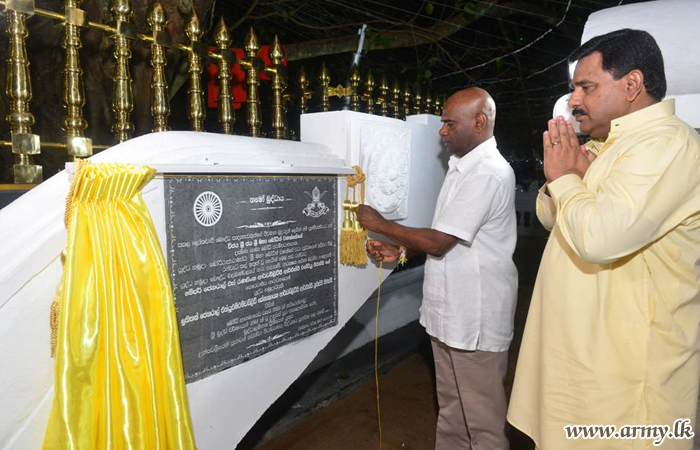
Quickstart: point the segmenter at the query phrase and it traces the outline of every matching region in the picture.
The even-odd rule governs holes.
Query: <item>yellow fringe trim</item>
[[[51,335],[51,341],[50,354],[51,358],[55,358],[56,352],[57,343],[58,335],[58,328],[60,313],[61,306],[60,299],[62,288],[62,282],[57,287],[52,304],[51,302],[49,319]]]
[[[367,236],[367,231],[363,229],[358,230],[350,229],[341,229],[340,244],[340,260],[341,264],[361,266],[365,266],[367,263],[367,258],[365,244]]]
[[[55,358],[58,336],[58,329],[61,306],[62,288],[62,282],[59,282],[50,307],[49,321],[51,341],[50,344],[50,352],[51,358]],[[84,166],[91,162],[86,159],[77,159],[75,171],[71,180],[68,193],[66,197],[64,215],[64,223],[66,230],[69,230],[70,220],[72,212],[72,202],[75,192],[77,181]],[[61,263],[65,266],[65,261],[67,249],[66,247],[61,254]]]

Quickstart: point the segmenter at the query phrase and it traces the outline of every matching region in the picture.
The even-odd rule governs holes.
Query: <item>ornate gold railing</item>
[[[13,183],[32,185],[43,181],[43,167],[34,161],[43,148],[63,148],[72,159],[89,157],[97,149],[106,149],[109,145],[96,145],[84,134],[88,124],[82,112],[86,101],[82,69],[80,65],[81,31],[88,27],[105,31],[114,41],[113,57],[116,61],[111,104],[114,119],[112,129],[116,142],[122,142],[131,138],[134,131],[131,115],[134,105],[133,81],[130,69],[132,43],[137,39],[150,44],[152,76],[150,86],[150,106],[154,132],[169,130],[170,99],[165,69],[167,63],[165,49],[175,49],[188,53],[188,114],[192,131],[203,131],[206,112],[201,82],[202,58],[207,56],[218,65],[218,119],[223,133],[232,135],[235,117],[231,92],[231,68],[237,63],[246,73],[246,117],[249,136],[261,136],[261,121],[259,92],[260,74],[265,73],[271,78],[272,136],[277,139],[289,138],[290,134],[287,128],[287,101],[292,96],[298,97],[300,114],[308,113],[310,100],[317,99],[319,111],[330,111],[330,97],[348,97],[352,111],[364,111],[399,118],[422,113],[441,114],[441,104],[437,96],[427,92],[423,102],[419,86],[414,92],[410,83],[406,83],[403,92],[397,79],[391,88],[385,75],[377,86],[370,71],[363,82],[359,68],[353,67],[347,85],[332,86],[327,67],[322,63],[317,89],[310,89],[310,82],[302,66],[293,93],[288,90],[283,48],[276,35],[268,53],[272,63],[266,67],[258,56],[260,47],[253,28],[249,30],[244,45],[245,57],[238,59],[231,50],[231,41],[226,24],[221,20],[214,35],[215,51],[208,51],[209,46],[201,41],[203,32],[194,10],[187,19],[185,34],[190,41],[186,45],[173,43],[165,30],[167,19],[164,8],[156,1],[149,7],[147,19],[151,34],[138,34],[131,22],[132,12],[129,0],[112,0],[111,8],[116,20],[113,26],[89,21],[86,12],[80,9],[83,0],[65,0],[65,11],[61,13],[34,7],[34,0],[0,0],[0,5],[5,7],[9,45],[5,91],[11,111],[7,118],[11,133],[11,140],[0,140],[0,146],[11,147],[14,156]],[[63,95],[65,140],[61,142],[45,142],[32,132],[35,119],[29,108],[32,97],[31,80],[26,45],[28,34],[26,20],[35,14],[63,22],[64,69],[63,74]]]

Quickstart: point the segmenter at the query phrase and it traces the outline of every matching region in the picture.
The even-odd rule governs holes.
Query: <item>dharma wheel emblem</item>
[[[222,215],[223,209],[222,201],[218,195],[210,191],[204,191],[194,200],[193,210],[194,216],[198,223],[203,226],[208,227],[215,225],[220,219]]]

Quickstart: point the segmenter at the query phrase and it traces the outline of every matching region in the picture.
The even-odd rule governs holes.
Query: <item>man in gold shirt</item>
[[[538,273],[518,361],[508,420],[534,440],[539,449],[691,449],[699,380],[698,329],[700,315],[700,136],[674,114],[674,100],[662,101],[666,88],[662,54],[653,37],[644,31],[624,29],[591,39],[572,54],[571,61],[578,61],[572,83],[574,89],[569,102],[580,128],[594,139],[580,148],[572,125],[560,117],[551,121],[543,136],[545,174],[548,182],[537,198],[537,214],[542,224],[551,231]],[[616,426],[583,429],[576,425]]]

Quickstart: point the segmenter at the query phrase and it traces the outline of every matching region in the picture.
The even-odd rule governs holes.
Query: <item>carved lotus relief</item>
[[[407,217],[407,199],[409,187],[410,163],[410,131],[391,129],[369,124],[363,128],[362,137],[362,151],[368,176],[368,203],[389,219],[395,220]]]

